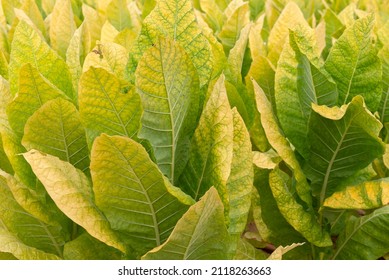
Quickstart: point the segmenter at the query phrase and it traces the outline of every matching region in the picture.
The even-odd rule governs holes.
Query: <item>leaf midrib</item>
[[[156,239],[155,240],[158,247],[161,243],[158,221],[157,222],[156,212],[153,204],[146,189],[145,189],[143,184],[137,173],[136,173],[131,164],[131,163],[123,153],[121,149],[115,145],[116,144],[112,142],[113,145],[116,149],[122,158],[127,164],[127,165],[130,170],[134,175],[139,186],[141,187],[148,204],[150,208],[152,218],[154,226],[154,230]],[[135,152],[138,153],[138,151]]]

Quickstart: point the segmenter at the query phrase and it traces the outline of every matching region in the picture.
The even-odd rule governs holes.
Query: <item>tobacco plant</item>
[[[383,0],[348,1],[344,0],[215,0],[58,0],[2,0],[0,7],[0,259],[9,259],[371,259],[388,258],[389,249],[389,155],[387,151],[389,114],[389,4]]]

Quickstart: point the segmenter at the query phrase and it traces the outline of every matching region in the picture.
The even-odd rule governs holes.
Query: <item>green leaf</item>
[[[71,0],[58,0],[60,1],[55,1],[55,5],[51,15],[49,34],[50,34],[50,42],[51,46],[62,58],[66,58],[66,52],[68,48],[70,42],[77,27],[74,21],[74,16],[71,4]]]
[[[275,116],[270,103],[265,94],[258,84],[253,80],[254,91],[256,96],[256,101],[258,110],[261,115],[261,122],[269,142],[274,149],[285,162],[294,172],[294,176],[297,182],[296,189],[298,194],[302,200],[306,203],[309,208],[312,204],[311,191],[310,187],[308,184],[304,173],[289,143],[282,133],[278,125],[277,120]]]
[[[336,192],[326,199],[323,206],[331,208],[342,209],[369,209],[378,208],[389,204],[389,179],[384,178],[378,180],[365,182],[358,185],[350,186],[346,187],[344,190]]]
[[[328,232],[324,231],[318,221],[313,212],[307,212],[296,200],[291,192],[289,178],[285,173],[278,168],[277,168],[270,172],[269,179],[269,183],[274,197],[280,211],[287,221],[311,243],[319,247],[324,247],[331,246],[332,242]]]
[[[224,76],[221,76],[215,85],[202,114],[198,126],[192,139],[189,161],[180,179],[180,187],[197,201],[208,189],[213,186],[217,189],[225,206],[228,205],[228,197],[226,184],[230,174],[233,149],[233,118],[224,84]]]
[[[231,166],[231,172],[227,182],[227,190],[228,192],[230,209],[229,214],[229,226],[228,230],[231,235],[239,237],[245,228],[251,203],[251,192],[254,178],[252,162],[252,156],[250,138],[249,134],[244,124],[243,120],[235,108],[232,109],[233,121],[233,154]]]
[[[16,201],[8,187],[5,178],[0,175],[0,201],[2,202],[0,206],[0,226],[2,226],[11,234],[17,236],[20,241],[27,245],[38,249],[50,254],[56,255],[60,257],[62,256],[62,248],[66,240],[69,236],[62,229],[60,225],[50,225],[43,222],[24,210]]]
[[[378,54],[381,60],[382,64],[382,96],[379,108],[380,119],[383,124],[384,124],[389,122],[389,43],[380,50],[379,54]]]
[[[14,96],[18,92],[19,84],[19,73],[20,69],[24,64],[29,63],[41,73],[43,77],[44,77],[68,96],[73,99],[74,99],[72,82],[69,70],[66,64],[39,36],[30,25],[23,21],[21,21],[16,28],[15,31],[12,43],[12,49],[10,57],[9,72],[9,79],[11,86],[11,92]]]
[[[22,154],[31,166],[34,172],[45,187],[48,193],[61,211],[76,223],[83,227],[89,234],[108,245],[118,249],[125,253],[128,249],[119,238],[117,234],[112,229],[108,221],[96,206],[93,201],[93,195],[91,185],[88,179],[85,175],[70,164],[50,155],[41,153],[35,150]]]
[[[322,205],[325,198],[329,196],[336,190],[339,180],[348,177],[368,165],[376,158],[382,155],[385,150],[385,145],[378,136],[381,129],[382,125],[366,108],[362,97],[358,96],[353,99],[351,103],[340,108],[336,107],[329,108],[325,106],[319,106],[314,104],[309,126],[310,127],[308,135],[310,146],[310,156],[307,162],[306,169],[306,173],[312,182],[313,192],[316,194],[320,193],[320,205]]]
[[[319,52],[317,46],[315,35],[313,30],[299,27],[294,31],[290,31],[289,39],[285,45],[278,62],[275,78],[275,100],[278,118],[286,136],[290,141],[303,156],[307,158],[309,154],[309,143],[307,138],[309,121],[312,113],[311,103],[322,105],[332,106],[336,105],[338,96],[335,84],[327,72],[318,65]]]
[[[98,134],[105,133],[111,135],[120,135],[135,138],[140,126],[140,120],[142,112],[139,95],[131,88],[127,93],[121,91],[126,88],[121,88],[119,79],[105,70],[104,69],[91,67],[87,72],[83,73],[80,79],[79,90],[79,106],[81,121],[90,133],[88,141],[91,142]]]
[[[108,246],[104,243],[94,238],[87,233],[83,233],[75,239],[69,242],[64,245],[64,259],[71,260],[120,260],[122,256],[122,253],[114,248]]]
[[[89,166],[89,152],[85,136],[85,130],[81,124],[79,113],[73,104],[61,98],[57,98],[46,103],[31,116],[26,123],[24,137],[23,135],[22,143],[27,150],[35,149],[55,156],[62,160],[70,163],[84,172],[88,172]]]
[[[24,184],[17,178],[0,170],[0,176],[4,177],[13,196],[20,206],[26,211],[41,221],[49,225],[58,227],[62,227],[63,234],[67,236],[70,235],[69,230],[69,219],[63,214],[49,197],[46,197],[46,193],[43,195],[38,193]]]
[[[67,98],[63,93],[40,74],[37,69],[33,67],[29,62],[20,68],[20,72],[19,79],[20,79],[18,95],[7,105],[7,113],[11,127],[18,135],[22,136],[24,133],[24,127],[29,117],[45,103],[50,100],[60,97]]]
[[[233,48],[238,39],[242,29],[250,22],[250,18],[249,3],[241,1],[237,2],[242,2],[238,6],[231,9],[232,13],[229,15],[225,12],[227,20],[225,22],[218,36],[222,43],[227,54],[231,48]]]
[[[264,10],[265,6],[265,1],[249,0],[250,16],[250,17],[252,20],[256,19],[259,14]]]
[[[371,260],[376,260],[389,252],[389,241],[387,233],[389,229],[389,206],[385,206],[368,215],[359,218],[351,217],[346,226],[346,228],[339,236],[336,243],[336,249],[332,259],[348,259]]]
[[[342,36],[340,37],[331,50],[325,64],[326,70],[330,73],[337,84],[339,95],[338,105],[342,105],[351,101],[355,96],[360,95],[364,97],[367,107],[373,112],[377,110],[381,98],[382,90],[381,81],[382,77],[380,60],[377,55],[377,51],[373,45],[371,36],[374,25],[374,17],[370,15],[355,21],[354,25],[346,29]]]
[[[281,213],[278,207],[269,185],[269,175],[272,170],[266,169],[262,169],[255,167],[255,174],[252,207],[253,220],[260,236],[265,242],[272,244],[275,246],[285,246],[293,243],[306,242],[306,239],[289,224]],[[308,259],[312,258],[311,247],[308,251],[302,247],[295,250],[296,255],[291,255],[291,258],[295,257],[297,259]]]
[[[155,47],[151,48],[145,52],[139,63],[135,74],[136,78],[136,86],[141,98],[144,111],[141,120],[142,124],[139,135],[140,138],[147,139],[152,145],[158,166],[164,175],[168,177],[172,183],[176,182],[185,166],[188,156],[188,151],[189,139],[193,133],[196,124],[199,108],[199,83],[196,70],[186,52],[180,45],[169,39],[161,39],[155,43]]]
[[[234,84],[241,83],[242,81],[242,73],[241,75],[243,63],[244,58],[245,50],[248,44],[249,33],[251,29],[251,24],[247,24],[241,31],[236,43],[230,51],[228,58],[228,69],[230,70],[231,74],[231,80]]]
[[[168,237],[178,220],[187,208],[168,192],[163,176],[156,165],[152,162],[148,154],[142,146],[130,139],[118,136],[110,137],[104,134],[95,140],[92,150],[91,172],[93,181],[93,188],[97,205],[105,215],[115,231],[120,232],[121,237],[142,255],[151,249],[162,244]]]
[[[224,223],[224,211],[222,203],[215,188],[211,187],[206,193],[199,202],[190,207],[189,209],[177,223],[172,233],[163,245],[155,248],[142,257],[142,259],[151,260],[161,259],[194,260],[204,259],[202,260],[222,259],[226,258],[226,252],[228,236],[227,229]]]
[[[239,241],[235,256],[234,255],[234,260],[263,260],[267,259],[268,255],[264,251],[257,249],[247,241],[245,239],[241,238],[240,237]]]
[[[0,134],[0,169],[5,171],[6,172],[10,173],[14,173],[11,163],[10,163],[8,158],[4,150],[3,143],[1,135],[1,131]]]
[[[11,233],[0,223],[0,251],[10,253],[18,259],[23,260],[23,259],[28,260],[59,260],[60,258],[54,254],[47,253],[43,251],[27,245],[21,241],[18,237]]]
[[[268,48],[269,52],[268,54],[268,58],[273,65],[276,66],[284,45],[287,40],[289,33],[290,28],[292,30],[299,24],[307,26],[307,23],[302,12],[296,3],[291,1],[285,7],[272,28],[268,40]]]
[[[159,37],[168,37],[179,43],[185,50],[189,56],[198,72],[201,87],[208,82],[212,69],[212,61],[210,45],[198,26],[196,20],[192,5],[190,0],[161,0],[157,2],[156,6],[144,20],[143,25],[136,47],[135,60],[137,60],[142,56],[143,52],[149,48],[157,41]]]
[[[19,177],[22,182],[34,190],[41,191],[36,183],[36,178],[33,173],[29,165],[20,154],[26,151],[24,147],[20,144],[20,136],[16,135],[14,131],[11,129],[6,112],[6,107],[12,99],[9,83],[4,79],[0,76],[0,130],[4,152],[10,163],[12,168]]]
[[[119,31],[121,31],[126,28],[130,28],[131,29],[133,25],[132,22],[130,13],[127,7],[127,1],[125,0],[113,0],[108,4],[107,8],[106,13],[108,19],[113,26]]]

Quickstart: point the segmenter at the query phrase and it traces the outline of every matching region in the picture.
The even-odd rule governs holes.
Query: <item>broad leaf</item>
[[[281,52],[289,34],[289,30],[291,29],[293,30],[299,24],[307,26],[307,23],[300,9],[296,3],[291,1],[285,7],[271,30],[268,40],[268,51],[269,49],[268,57],[273,66],[276,66]]]
[[[122,253],[116,249],[108,246],[104,243],[92,237],[92,236],[85,232],[72,241],[67,242],[64,246],[64,259],[73,260],[118,260],[122,258]]]
[[[104,134],[95,140],[92,150],[91,172],[93,181],[93,188],[95,195],[96,204],[105,215],[115,231],[120,232],[121,237],[142,255],[151,249],[162,244],[168,237],[178,220],[186,210],[187,206],[183,205],[173,196],[167,190],[163,176],[142,146],[130,139],[117,136],[110,137]]]
[[[122,46],[115,43],[110,42],[106,42],[102,43],[97,42],[97,46],[95,47],[94,51],[89,53],[85,59],[83,66],[83,72],[88,71],[91,67],[100,68],[104,69],[110,73],[115,74],[117,78],[121,79],[121,84],[125,85],[127,83],[125,80],[125,70],[128,57],[128,53],[126,49]]]
[[[327,72],[318,65],[319,52],[313,30],[301,28],[291,31],[289,39],[285,45],[278,62],[278,65],[275,76],[275,99],[278,118],[286,136],[296,148],[304,157],[308,157],[309,152],[308,147],[309,144],[307,139],[309,120],[312,114],[311,103],[330,106],[336,105],[338,96],[335,83],[332,80]]]
[[[107,8],[106,13],[108,19],[115,28],[119,31],[121,31],[126,28],[130,28],[133,26],[130,13],[127,7],[127,1],[125,0],[113,0],[108,4]]]
[[[306,178],[298,161],[289,143],[282,133],[278,125],[277,120],[275,116],[270,103],[265,94],[258,84],[253,80],[254,91],[256,96],[256,101],[258,110],[261,115],[261,122],[269,142],[274,149],[290,168],[294,171],[294,175],[297,182],[296,189],[298,194],[302,200],[306,203],[308,207],[311,207],[312,202],[310,186],[308,184]]]
[[[27,245],[20,240],[17,236],[9,232],[4,226],[0,224],[0,252],[7,252],[13,254],[17,259],[24,260],[22,259],[29,260],[58,260],[60,259],[57,255],[53,254],[47,253],[43,251]]]
[[[7,107],[7,113],[10,125],[17,134],[21,136],[24,134],[24,128],[27,121],[30,116],[45,103],[50,100],[60,97],[67,98],[62,91],[61,91],[40,74],[36,68],[29,63],[27,63],[20,68],[19,77],[19,90],[17,95]]]
[[[334,193],[324,201],[324,205],[323,206],[332,208],[341,209],[369,209],[378,208],[389,204],[389,179],[386,178],[378,180],[365,182],[358,185],[350,186],[347,187],[343,190]]]
[[[382,76],[381,71],[381,62],[377,55],[377,51],[373,45],[371,36],[374,25],[374,17],[370,15],[355,21],[354,25],[346,29],[342,36],[340,37],[331,50],[325,64],[326,70],[330,73],[337,84],[339,95],[338,105],[348,104],[355,96],[360,95],[364,97],[367,107],[373,112],[377,110],[381,97],[382,91],[381,80]]]
[[[60,1],[55,1],[55,5],[51,16],[50,27],[50,42],[51,46],[61,57],[65,58],[67,49],[71,40],[76,29],[76,24],[74,21],[74,16],[71,4],[72,0],[58,0]]]
[[[28,246],[34,247],[47,253],[56,255],[60,257],[62,256],[62,248],[67,238],[66,234],[59,225],[49,225],[34,217],[34,216],[27,212],[17,203],[7,185],[5,180],[1,175],[0,180],[0,198],[1,202],[0,211],[0,225],[4,227],[9,233],[18,237],[22,242]]]
[[[172,183],[176,182],[184,167],[188,158],[188,152],[189,138],[193,133],[197,119],[199,107],[199,84],[196,70],[186,52],[180,45],[169,39],[161,39],[155,43],[155,47],[151,48],[145,52],[138,65],[136,72],[136,86],[141,98],[144,111],[141,121],[143,123],[138,137],[146,139],[150,142],[153,148],[157,163],[162,172],[170,179]]]
[[[71,98],[76,99],[73,95],[73,88],[70,73],[66,64],[39,36],[30,25],[23,21],[21,21],[16,28],[12,44],[12,49],[9,67],[9,79],[11,86],[11,93],[15,95],[19,87],[19,73],[20,69],[24,64],[29,63],[41,73],[48,80]]]
[[[251,193],[254,174],[253,175],[252,156],[250,138],[247,130],[242,119],[235,108],[232,110],[233,118],[233,154],[231,166],[231,172],[227,182],[227,190],[228,192],[230,209],[229,214],[229,226],[228,231],[233,236],[239,237],[245,228],[247,222],[247,218],[251,203]]]
[[[389,206],[381,208],[366,216],[357,218],[352,216],[346,225],[346,229],[339,236],[336,243],[336,249],[332,259],[348,259],[371,260],[376,259],[381,257],[389,252],[389,239],[387,233],[389,229]]]
[[[141,104],[139,95],[134,90],[121,87],[119,79],[105,70],[104,69],[92,67],[81,76],[79,88],[79,98],[80,116],[82,122],[90,133],[88,141],[92,141],[98,134],[105,133],[111,135],[123,135],[131,138],[135,137],[139,129],[142,110],[140,108]]]
[[[268,258],[268,254],[263,251],[256,248],[243,238],[240,238],[239,241],[235,256],[234,255],[234,260],[264,260]]]
[[[141,258],[150,260],[157,259],[197,260],[226,259],[226,252],[228,236],[227,229],[224,223],[224,211],[222,203],[215,188],[211,188],[200,201],[193,205],[189,209],[177,223],[172,233],[164,244],[152,250]]]
[[[199,123],[192,140],[189,161],[180,179],[182,189],[196,200],[203,196],[208,189],[213,186],[217,189],[225,206],[228,205],[228,197],[226,183],[230,174],[233,149],[233,119],[224,84],[224,76],[221,76],[215,85],[201,116]]]
[[[70,220],[63,214],[49,197],[46,197],[46,194],[43,195],[38,193],[24,184],[17,178],[0,170],[0,176],[4,177],[11,192],[13,196],[18,203],[24,210],[44,223],[52,226],[61,227],[65,236],[70,235],[69,230]]]
[[[231,12],[230,16],[227,9],[225,13],[227,19],[222,28],[218,36],[221,41],[227,54],[233,46],[234,46],[238,39],[242,29],[244,27],[249,23],[250,19],[249,5],[247,2],[239,1],[232,1],[235,2],[241,2],[237,7],[231,8]]]
[[[313,184],[313,190],[315,194],[320,194],[320,204],[322,205],[324,199],[336,191],[336,186],[340,179],[345,178],[368,165],[377,157],[381,156],[385,150],[385,145],[378,136],[382,126],[380,122],[366,109],[362,97],[358,96],[353,99],[351,103],[340,108],[336,107],[329,108],[325,106],[314,105],[309,125],[310,129],[308,134],[310,146],[310,155],[306,167],[306,171]]]
[[[319,247],[331,246],[332,242],[329,233],[324,230],[319,223],[319,222],[314,213],[305,211],[303,207],[296,201],[291,192],[290,178],[278,168],[276,168],[269,174],[269,183],[274,197],[280,211],[287,221],[311,243]]]
[[[161,36],[168,37],[179,43],[185,49],[198,72],[201,87],[208,82],[212,69],[212,61],[209,43],[198,27],[190,0],[161,0],[157,2],[156,6],[144,20],[142,30],[139,36],[136,48],[135,60],[139,59],[145,50],[151,47]]]
[[[255,167],[255,175],[254,184],[255,188],[253,191],[252,210],[253,220],[260,236],[263,241],[274,245],[275,246],[286,245],[298,242],[306,242],[306,239],[289,224],[281,213],[278,207],[269,185],[269,175],[271,171],[268,169],[263,169]],[[311,254],[310,250],[308,251],[303,248],[299,250],[299,254],[295,255],[296,258],[301,259],[309,258]]]
[[[42,189],[36,184],[36,178],[33,173],[30,166],[20,154],[26,151],[24,147],[20,144],[20,136],[15,134],[15,132],[11,129],[6,112],[6,106],[11,102],[12,98],[10,91],[9,83],[4,79],[0,76],[0,130],[4,152],[13,169],[18,176],[21,181],[28,186],[33,189],[37,191],[41,194]]]
[[[73,104],[61,98],[57,98],[46,103],[31,116],[26,123],[24,137],[23,135],[22,143],[27,150],[35,149],[57,157],[62,160],[70,163],[79,169],[85,172],[89,169],[89,152],[85,136],[85,130],[81,124],[79,113]]]
[[[107,219],[96,206],[93,201],[93,195],[91,185],[87,177],[80,171],[67,162],[62,161],[56,157],[41,153],[35,150],[31,150],[23,155],[31,166],[34,172],[45,187],[47,191],[58,207],[65,214],[76,223],[82,226],[89,234],[110,246],[114,247],[123,252],[127,252],[128,248],[123,243],[112,229]]]

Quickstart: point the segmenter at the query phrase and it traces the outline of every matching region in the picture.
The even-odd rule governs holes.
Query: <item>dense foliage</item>
[[[370,259],[385,258],[389,252],[389,151],[387,151],[389,114],[389,2],[382,0],[215,0],[36,0],[1,0],[0,11],[0,259]]]

